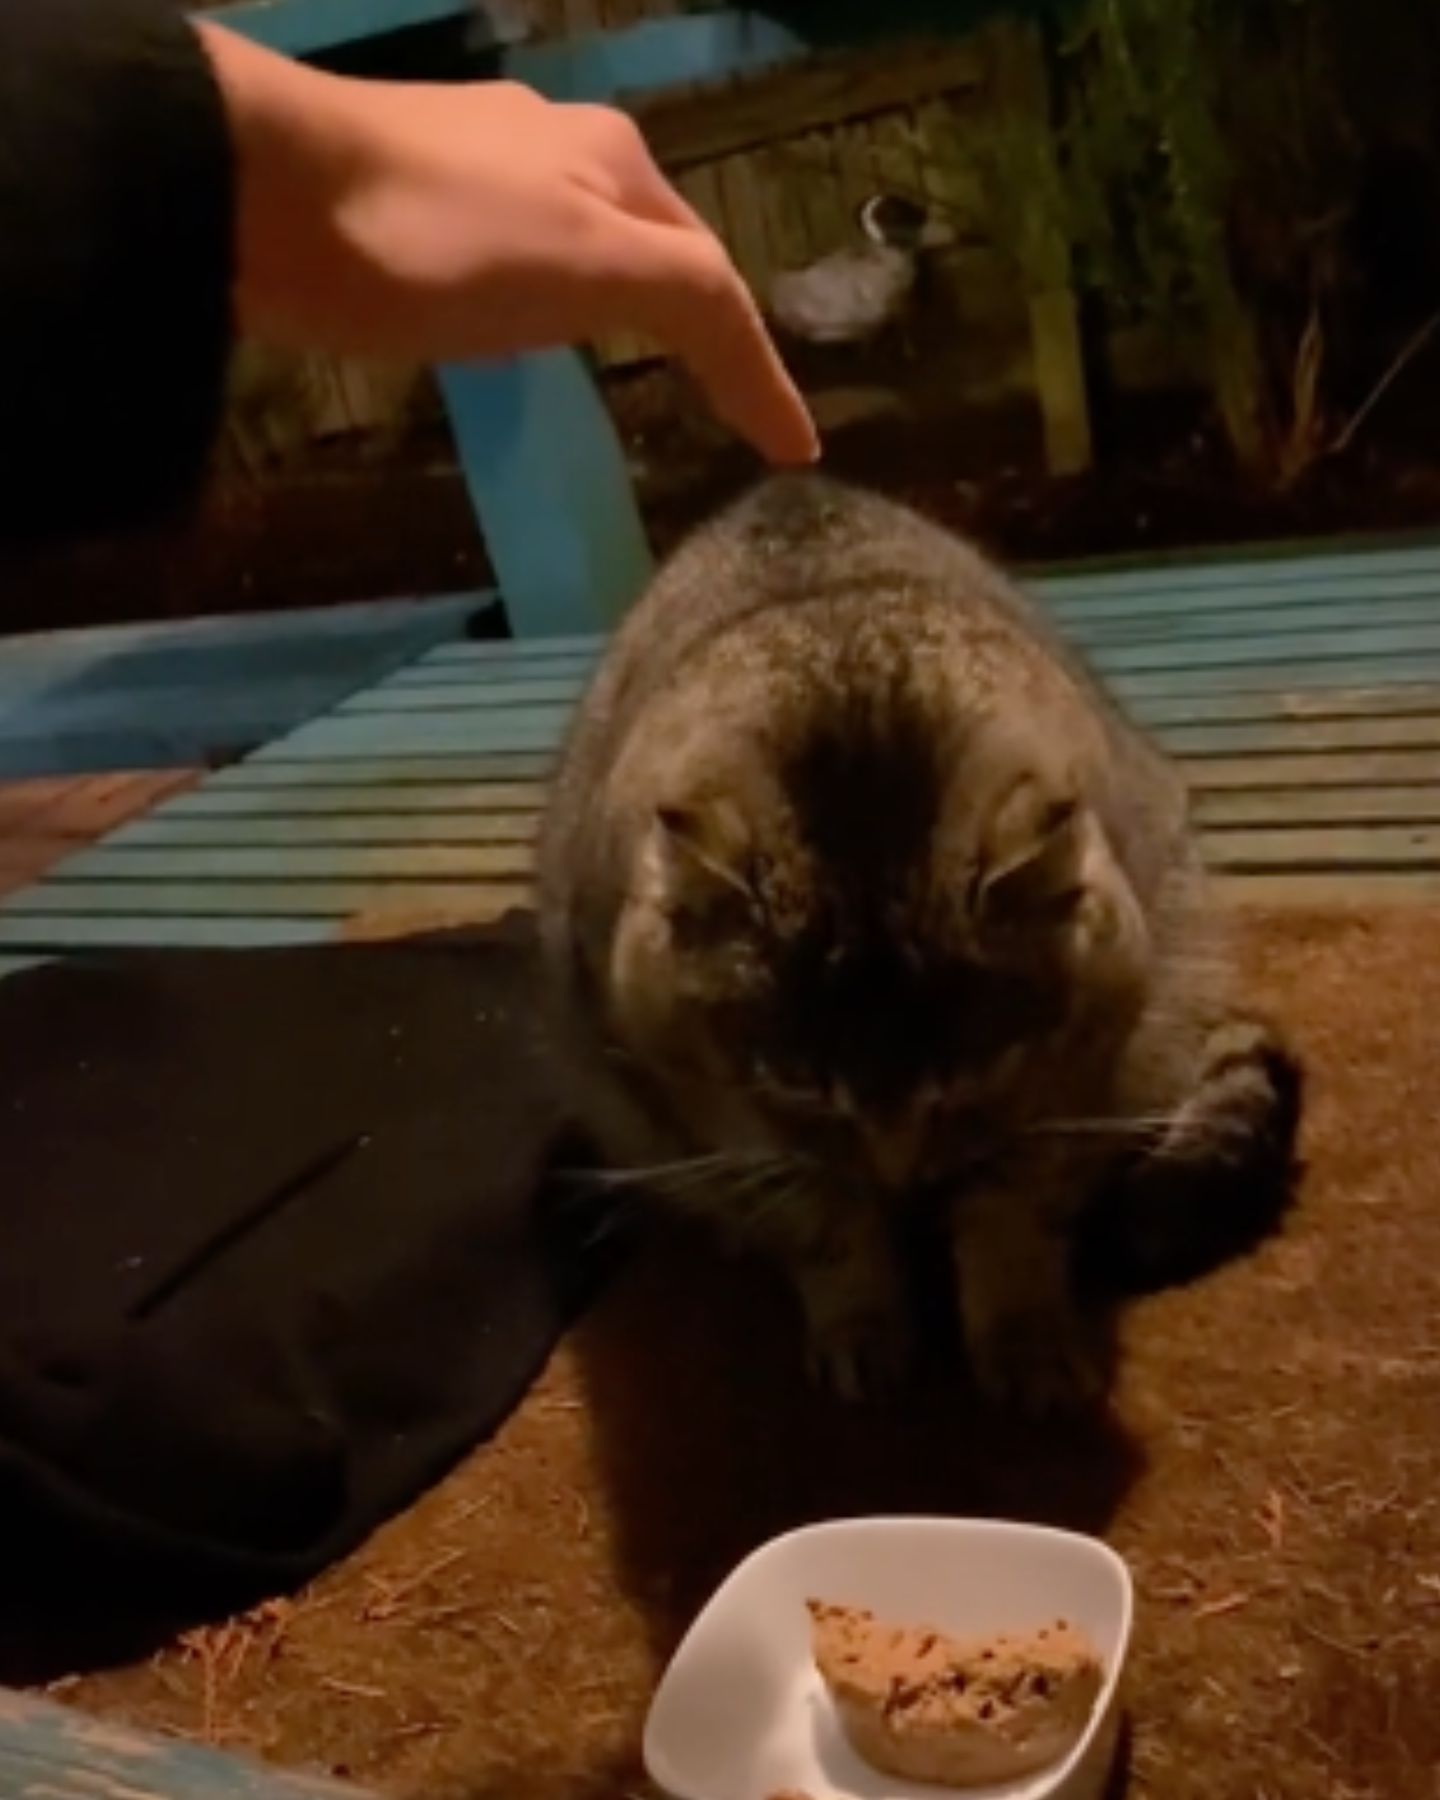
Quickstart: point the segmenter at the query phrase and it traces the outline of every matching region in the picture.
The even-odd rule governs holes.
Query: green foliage
[[[1222,100],[1232,29],[1233,0],[1098,0],[1062,47],[1068,106],[1066,142],[1072,199],[1071,223],[1083,277],[1120,309],[1196,330],[1208,356],[1214,395],[1234,452],[1243,466],[1258,470],[1266,455],[1269,409],[1257,332],[1238,281],[1229,235],[1239,149],[1226,132]]]
[[[996,232],[1033,289],[1051,286],[1062,268],[1104,299],[1113,319],[1160,323],[1173,337],[1194,342],[1208,369],[1213,398],[1237,461],[1258,477],[1292,480],[1324,436],[1326,350],[1341,294],[1343,270],[1338,248],[1357,182],[1360,152],[1341,99],[1323,0],[1090,0],[1051,16],[1054,117],[1035,107],[1007,106],[968,140],[990,195]]]

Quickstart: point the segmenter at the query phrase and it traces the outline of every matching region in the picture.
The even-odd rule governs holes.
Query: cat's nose
[[[918,1171],[923,1138],[923,1121],[916,1113],[908,1113],[866,1124],[863,1128],[863,1138],[866,1155],[872,1172],[881,1185],[889,1189],[901,1190],[912,1184]]]

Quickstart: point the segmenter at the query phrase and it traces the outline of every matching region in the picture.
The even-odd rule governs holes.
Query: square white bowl
[[[1103,1792],[1114,1757],[1120,1717],[1118,1686],[1131,1634],[1133,1595],[1129,1569],[1115,1553],[1096,1539],[1043,1527],[995,1520],[898,1517],[839,1520],[797,1530],[761,1546],[731,1575],[694,1623],[662,1679],[647,1720],[643,1750],[650,1777],[677,1800],[766,1800],[793,1792],[819,1800],[932,1800],[948,1790],[981,1800],[1094,1800]],[[1065,1760],[1014,1782],[952,1790],[902,1781],[873,1770],[852,1751],[812,1659],[808,1598],[869,1609],[890,1623],[932,1626],[960,1637],[1039,1629],[1062,1618],[1086,1632],[1102,1659],[1106,1678],[1085,1734]]]

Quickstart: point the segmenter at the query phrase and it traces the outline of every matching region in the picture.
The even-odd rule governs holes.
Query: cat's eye
[[[833,1096],[823,1086],[798,1080],[779,1071],[767,1058],[754,1057],[750,1065],[750,1079],[754,1088],[790,1111],[814,1113],[835,1111]]]

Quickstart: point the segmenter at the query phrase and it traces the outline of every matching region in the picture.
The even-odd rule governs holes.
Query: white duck
[[[779,272],[771,282],[768,307],[775,322],[791,335],[815,344],[856,344],[868,341],[899,319],[914,289],[921,250],[940,240],[924,207],[892,195],[878,194],[865,201],[857,211],[857,221],[866,241],[861,247],[840,249],[801,269]]]

